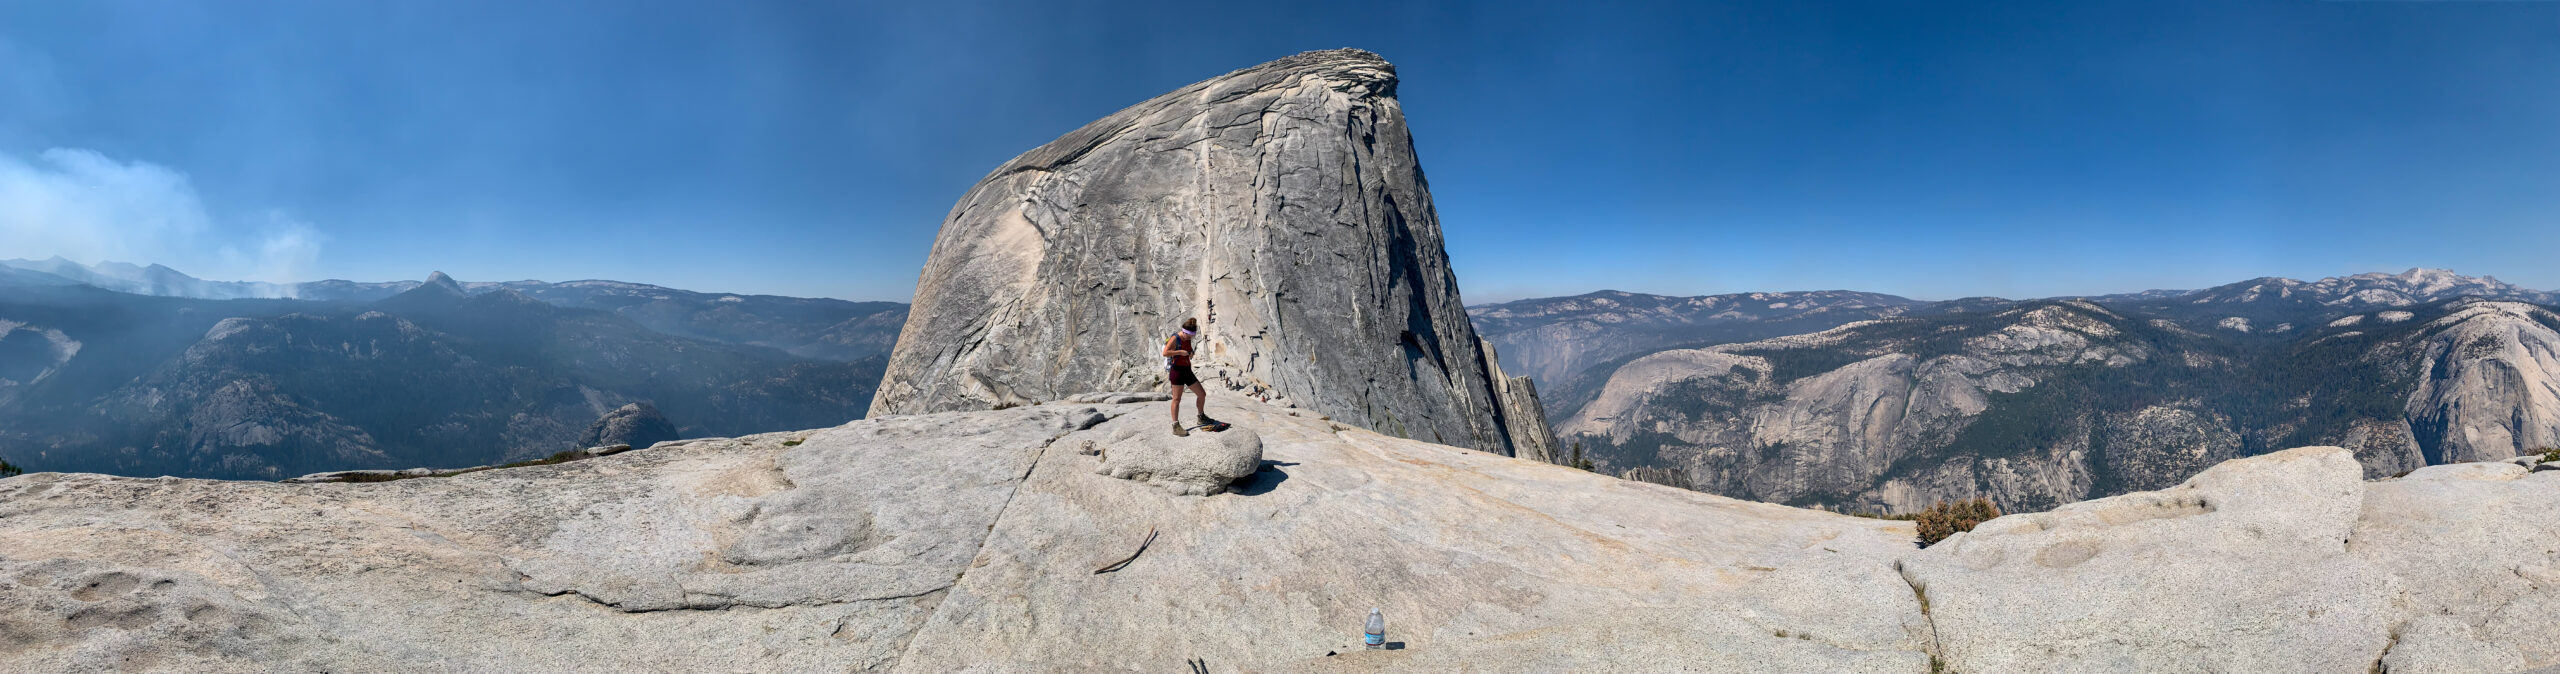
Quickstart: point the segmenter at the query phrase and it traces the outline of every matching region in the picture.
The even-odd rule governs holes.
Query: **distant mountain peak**
[[[460,284],[441,272],[434,272],[422,283],[380,301],[384,306],[410,309],[454,307],[471,297]]]
[[[2333,306],[2405,306],[2460,297],[2484,297],[2551,301],[2556,295],[2515,286],[2489,276],[2468,276],[2446,269],[2413,268],[2397,274],[2371,272],[2306,281],[2277,277],[2265,277],[2185,294],[2194,303],[2244,303],[2268,299],[2306,301]]]
[[[466,294],[461,284],[443,272],[435,271],[428,276],[420,287],[421,289],[433,287],[447,290],[454,294]]]

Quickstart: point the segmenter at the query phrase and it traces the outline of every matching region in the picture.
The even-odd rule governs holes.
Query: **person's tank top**
[[[1191,351],[1191,335],[1186,332],[1177,332],[1168,338],[1166,342],[1166,348],[1170,350],[1179,350],[1187,353]],[[1165,356],[1165,367],[1169,370],[1175,367],[1186,367],[1191,365],[1191,358],[1187,355],[1182,356]]]

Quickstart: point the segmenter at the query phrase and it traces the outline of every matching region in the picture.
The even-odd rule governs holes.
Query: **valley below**
[[[163,273],[157,286],[120,285],[102,277],[118,267],[102,264],[81,282],[29,280],[24,273],[0,285],[0,459],[34,470],[272,480],[318,471],[471,466],[534,459],[567,450],[601,417],[629,403],[651,403],[687,438],[830,426],[863,416],[904,313],[903,304],[708,294],[613,282],[463,284],[438,273],[426,281],[373,284],[329,282],[243,289]],[[91,281],[135,291],[190,292],[203,296],[148,295],[100,288]],[[254,291],[289,297],[231,297]]]
[[[2560,444],[2560,317],[2549,294],[2431,269],[2306,281],[2263,279],[2204,290],[2024,301],[1981,298],[1935,303],[1865,299],[1852,306],[1824,305],[1840,293],[1766,293],[1685,300],[1611,293],[1474,308],[1511,329],[1486,331],[1504,353],[1574,353],[1585,369],[1551,374],[1550,409],[1562,447],[1577,447],[1597,471],[1653,478],[1727,496],[1856,512],[1909,512],[1942,501],[1987,497],[2012,513],[2169,485],[2221,461],[2304,445],[2349,446],[2371,477],[2387,477],[2428,465],[2497,459]],[[1670,348],[1628,348],[1611,333],[1660,334],[1674,320],[1701,340]],[[1810,329],[1800,334],[1761,338],[1772,320]],[[1714,306],[1742,301],[1779,310],[1708,313]],[[1582,341],[1554,339],[1566,333],[1602,335]],[[1702,307],[1667,313],[1662,306]]]

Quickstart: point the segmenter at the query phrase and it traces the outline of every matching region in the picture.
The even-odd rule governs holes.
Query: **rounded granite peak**
[[[1232,86],[1220,86],[1215,83],[1240,80],[1249,82],[1248,88],[1259,89],[1293,77],[1310,77],[1339,82],[1330,89],[1358,95],[1394,97],[1397,80],[1395,66],[1376,53],[1355,47],[1303,52],[1232,72],[1222,77],[1193,85],[1195,89],[1207,84],[1212,91],[1223,91],[1237,88]]]
[[[1080,391],[1156,390],[1164,379],[1156,343],[1185,316],[1200,319],[1196,362],[1204,378],[1236,395],[1291,401],[1350,425],[1500,453],[1553,444],[1525,421],[1544,414],[1507,401],[1464,308],[1395,89],[1395,68],[1372,51],[1340,49],[1299,53],[1201,81],[1125,108],[1003,163],[961,197],[945,221],[921,276],[903,335],[969,335],[969,339],[903,339],[895,346],[871,409],[877,415],[1002,408],[1058,399]]]
[[[1356,48],[1337,48],[1337,49],[1305,51],[1242,70],[1238,72],[1268,69],[1317,70],[1372,68],[1383,69],[1391,78],[1394,71],[1394,65],[1374,52]]]
[[[424,285],[442,286],[449,287],[459,291],[460,287],[459,283],[443,272],[439,271],[433,271],[424,281]]]

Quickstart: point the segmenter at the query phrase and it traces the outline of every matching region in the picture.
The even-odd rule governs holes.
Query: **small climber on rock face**
[[[1180,407],[1186,387],[1195,397],[1195,413],[1200,426],[1213,426],[1219,423],[1205,415],[1206,391],[1193,371],[1191,357],[1197,329],[1197,319],[1185,318],[1179,331],[1168,337],[1162,355],[1166,358],[1167,380],[1172,387],[1170,400],[1174,436],[1187,436],[1188,432],[1180,421]]]

